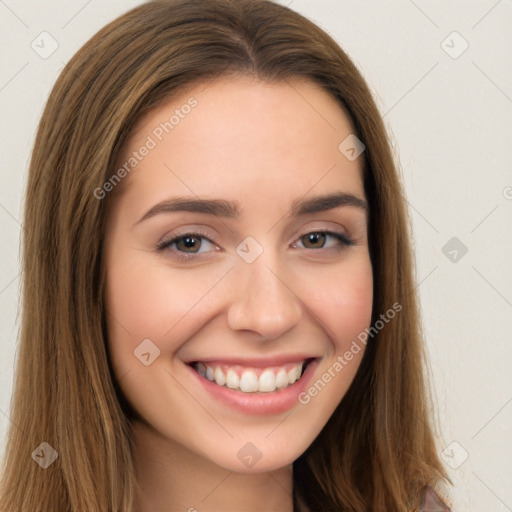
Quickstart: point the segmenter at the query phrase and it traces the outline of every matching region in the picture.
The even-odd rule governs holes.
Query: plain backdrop
[[[431,1],[281,0],[285,4],[313,20],[334,37],[355,62],[370,85],[390,133],[409,202],[416,255],[416,276],[439,413],[439,452],[448,465],[454,484],[454,511],[512,511],[512,277],[510,266],[512,250],[512,65],[512,1]],[[5,450],[19,323],[19,246],[24,188],[34,135],[48,95],[63,66],[82,45],[105,24],[141,2],[134,0],[55,0],[51,2],[0,0],[0,170],[0,450]]]

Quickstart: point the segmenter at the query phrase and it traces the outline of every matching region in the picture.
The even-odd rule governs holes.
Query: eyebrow
[[[238,219],[241,215],[241,209],[238,201],[232,201],[221,199],[203,199],[195,197],[177,197],[160,202],[152,207],[134,224],[136,225],[149,218],[162,214],[176,212],[189,212],[209,214],[225,218]],[[295,217],[306,214],[310,214],[347,206],[359,208],[367,212],[368,210],[368,205],[366,201],[352,194],[340,192],[336,193],[316,196],[307,198],[299,198],[294,200],[291,205],[288,217]]]

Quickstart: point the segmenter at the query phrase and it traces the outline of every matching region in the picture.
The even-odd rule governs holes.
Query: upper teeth
[[[284,367],[275,367],[260,369],[245,369],[235,366],[224,366],[224,370],[220,365],[211,366],[207,363],[197,362],[194,367],[202,376],[222,386],[248,393],[253,392],[272,392],[278,389],[284,388],[292,384],[302,376],[303,361],[292,365],[289,364]],[[260,375],[258,376],[259,371],[261,371]]]

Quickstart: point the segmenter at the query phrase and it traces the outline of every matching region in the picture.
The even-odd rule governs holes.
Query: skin
[[[184,362],[215,356],[220,359],[236,354],[245,358],[308,353],[320,357],[312,382],[322,377],[371,320],[373,281],[367,237],[367,215],[364,209],[349,205],[292,218],[286,216],[294,199],[341,191],[365,200],[360,158],[350,162],[337,147],[354,130],[347,115],[334,98],[314,84],[304,81],[269,83],[247,78],[224,77],[207,85],[201,84],[142,117],[122,151],[120,165],[146,141],[151,132],[193,96],[199,104],[125,177],[123,193],[116,200],[108,217],[105,249],[108,343],[116,379],[139,418],[134,421],[134,459],[138,477],[137,500],[141,511],[292,511],[292,464],[315,439],[346,392],[360,364],[364,348],[306,405],[298,403],[284,414],[248,415],[217,402],[201,387]],[[136,223],[155,204],[176,196],[237,200],[243,213],[237,220],[203,213],[180,212],[164,213]],[[212,241],[199,238],[188,252],[198,259],[179,261],[173,255],[188,251],[182,242],[158,252],[158,241],[199,229]],[[235,249],[249,235],[264,249],[261,255],[250,265],[239,256]],[[161,354],[147,367],[133,353],[145,338],[159,348]],[[263,457],[249,469],[236,455],[247,442],[254,443]],[[343,233],[354,242],[347,247],[331,236],[313,243],[304,235],[328,231]]]

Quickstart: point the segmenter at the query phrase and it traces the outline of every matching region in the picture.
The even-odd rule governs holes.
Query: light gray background
[[[512,511],[512,371],[512,273],[510,269],[512,204],[512,69],[510,56],[512,47],[512,0],[458,2],[395,0],[386,2],[346,0],[281,0],[325,28],[352,57],[371,86],[392,137],[410,205],[415,241],[418,285],[439,410],[440,452],[452,469],[455,511]],[[65,63],[96,31],[140,1],[61,0],[49,2],[0,0],[0,142],[1,146],[0,197],[0,387],[0,449],[5,447],[18,327],[19,245],[24,187],[36,127],[49,92]],[[31,47],[33,40],[42,49],[42,31],[46,31],[59,43],[56,51],[44,60]],[[463,257],[460,248],[441,249],[454,236],[469,249]],[[460,56],[465,41],[470,45]]]

